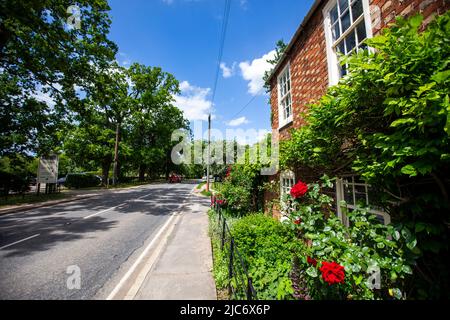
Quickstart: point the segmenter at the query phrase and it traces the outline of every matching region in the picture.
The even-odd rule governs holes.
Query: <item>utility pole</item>
[[[206,191],[209,192],[210,190],[210,178],[209,180],[210,173],[210,169],[211,151],[210,147],[211,143],[211,114],[209,114],[208,117],[208,149],[207,168],[207,176]]]
[[[115,148],[114,155],[113,174],[113,185],[116,185],[118,177],[117,178],[118,160],[118,154],[119,136],[119,131],[120,127],[119,123],[117,123],[116,127],[116,131]]]

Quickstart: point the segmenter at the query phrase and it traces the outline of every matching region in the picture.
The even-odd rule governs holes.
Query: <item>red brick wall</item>
[[[303,33],[290,51],[284,65],[279,68],[280,72],[289,60],[291,67],[293,118],[293,123],[280,130],[280,139],[287,139],[289,135],[289,129],[301,127],[304,123],[301,113],[307,111],[309,105],[318,101],[325,93],[328,86],[328,71],[325,36],[322,10],[327,1],[323,1],[323,4],[318,7],[304,29]],[[397,15],[410,16],[419,12],[425,16],[424,25],[428,24],[436,14],[442,14],[450,8],[450,0],[370,0],[372,22],[374,35],[394,21]],[[278,131],[278,104],[277,81],[276,76],[272,79],[271,88],[272,128]]]
[[[299,128],[305,123],[301,113],[307,111],[308,105],[317,101],[324,95],[328,86],[328,75],[326,47],[322,12],[323,6],[319,6],[315,13],[308,23],[299,39],[292,48],[283,66],[278,70],[282,70],[288,61],[290,62],[291,76],[291,88],[293,115],[293,123],[280,130],[280,139],[285,139],[289,137],[289,128]],[[273,119],[272,128],[278,131],[278,106],[277,79],[274,77],[271,84],[271,97],[272,115]]]
[[[374,35],[384,28],[388,26],[390,23],[395,22],[395,17],[400,15],[403,16],[408,17],[417,13],[420,13],[424,15],[424,26],[428,25],[431,20],[433,19],[436,14],[441,14],[450,9],[450,0],[374,0],[370,0],[373,31]],[[379,10],[378,12],[377,6]]]
[[[322,10],[329,1],[324,2],[317,8],[308,22],[299,38],[291,49],[284,63],[278,70],[283,71],[285,64],[290,62],[291,74],[291,89],[293,113],[293,123],[279,130],[279,140],[289,139],[289,130],[293,128],[299,128],[305,123],[301,113],[307,111],[309,105],[316,102],[325,94],[328,87],[328,70],[324,24]],[[410,16],[419,12],[424,15],[424,27],[428,24],[436,14],[441,14],[450,9],[450,0],[369,0],[374,36],[394,21],[397,15]],[[272,108],[272,129],[278,132],[278,109],[277,74],[272,78],[270,103]],[[267,201],[278,195],[272,194],[266,194]],[[279,175],[270,178],[279,180]]]

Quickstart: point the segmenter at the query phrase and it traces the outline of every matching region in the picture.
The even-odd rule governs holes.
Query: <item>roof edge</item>
[[[301,34],[304,29],[304,28],[311,18],[313,14],[319,6],[323,1],[324,0],[315,0],[315,1],[307,14],[296,31],[285,50],[279,61],[272,70],[272,71],[267,81],[271,82],[274,76],[278,71],[288,55],[294,44],[297,41]]]

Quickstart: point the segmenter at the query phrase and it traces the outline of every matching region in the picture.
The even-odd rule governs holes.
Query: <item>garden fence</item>
[[[214,209],[218,218],[218,230],[220,242],[220,250],[225,253],[228,269],[228,293],[230,298],[236,300],[257,300],[257,294],[252,284],[252,280],[248,273],[245,263],[232,235],[226,219],[219,203],[214,203]]]

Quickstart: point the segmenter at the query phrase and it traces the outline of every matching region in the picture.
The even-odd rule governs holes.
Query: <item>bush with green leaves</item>
[[[229,210],[237,215],[241,215],[259,210],[261,208],[262,194],[260,187],[264,178],[260,174],[260,166],[256,164],[253,165],[249,164],[238,165],[233,166],[221,186],[220,191],[221,196],[226,199],[226,204]]]
[[[76,173],[71,173],[66,176],[65,186],[69,188],[73,188],[78,189],[82,188],[95,187],[100,185],[101,181],[98,176],[92,174]]]
[[[447,12],[430,23],[424,31],[420,32],[423,20],[420,14],[409,19],[398,18],[396,25],[383,30],[382,34],[366,41],[371,49],[341,59],[349,66],[349,74],[341,79],[338,85],[331,87],[325,96],[304,115],[307,125],[292,132],[291,139],[281,143],[280,162],[282,167],[294,169],[301,168],[315,172],[336,175],[353,172],[372,185],[372,193],[391,216],[393,221],[407,227],[417,235],[417,244],[409,254],[420,256],[414,268],[415,279],[410,283],[411,296],[418,298],[441,298],[449,296],[449,274],[447,265],[449,245],[448,213],[450,209],[449,193],[450,159],[450,107],[449,98],[450,76],[450,13]]]
[[[18,174],[8,172],[0,171],[0,194],[7,196],[11,192],[23,193],[29,190],[29,181],[28,177]]]
[[[295,252],[301,251],[302,245],[295,236],[295,233],[287,226],[282,224],[273,218],[260,214],[251,214],[234,222],[231,228],[231,233],[235,239],[235,243],[248,265],[248,271],[259,299],[264,300],[272,300],[277,299],[282,300],[289,299],[293,299],[294,291],[292,285],[291,276],[292,264]]]
[[[414,260],[409,258],[405,253],[408,249],[413,249],[416,245],[416,240],[412,233],[405,227],[384,226],[374,215],[370,214],[367,208],[362,207],[346,212],[349,222],[349,227],[345,226],[335,214],[331,204],[335,200],[323,193],[323,189],[332,187],[332,182],[326,175],[320,183],[313,183],[308,185],[308,191],[304,196],[297,199],[290,199],[292,204],[289,219],[284,222],[302,239],[308,244],[307,248],[299,254],[296,266],[300,275],[301,283],[297,286],[306,290],[306,294],[313,299],[370,299],[405,298],[407,294],[404,289],[404,280],[411,276]],[[324,281],[319,270],[323,262],[335,262],[343,266],[345,271],[345,282],[331,285]],[[379,288],[375,289],[376,282],[369,281],[373,271],[378,271],[380,276]],[[345,202],[339,205],[345,206]]]
[[[227,256],[225,252],[221,247],[221,238],[220,240],[221,227],[218,223],[218,217],[214,210],[208,210],[209,224],[209,234],[211,238],[211,242],[213,255],[213,275],[215,282],[217,291],[220,292],[225,291],[229,283],[228,278],[228,261]]]

